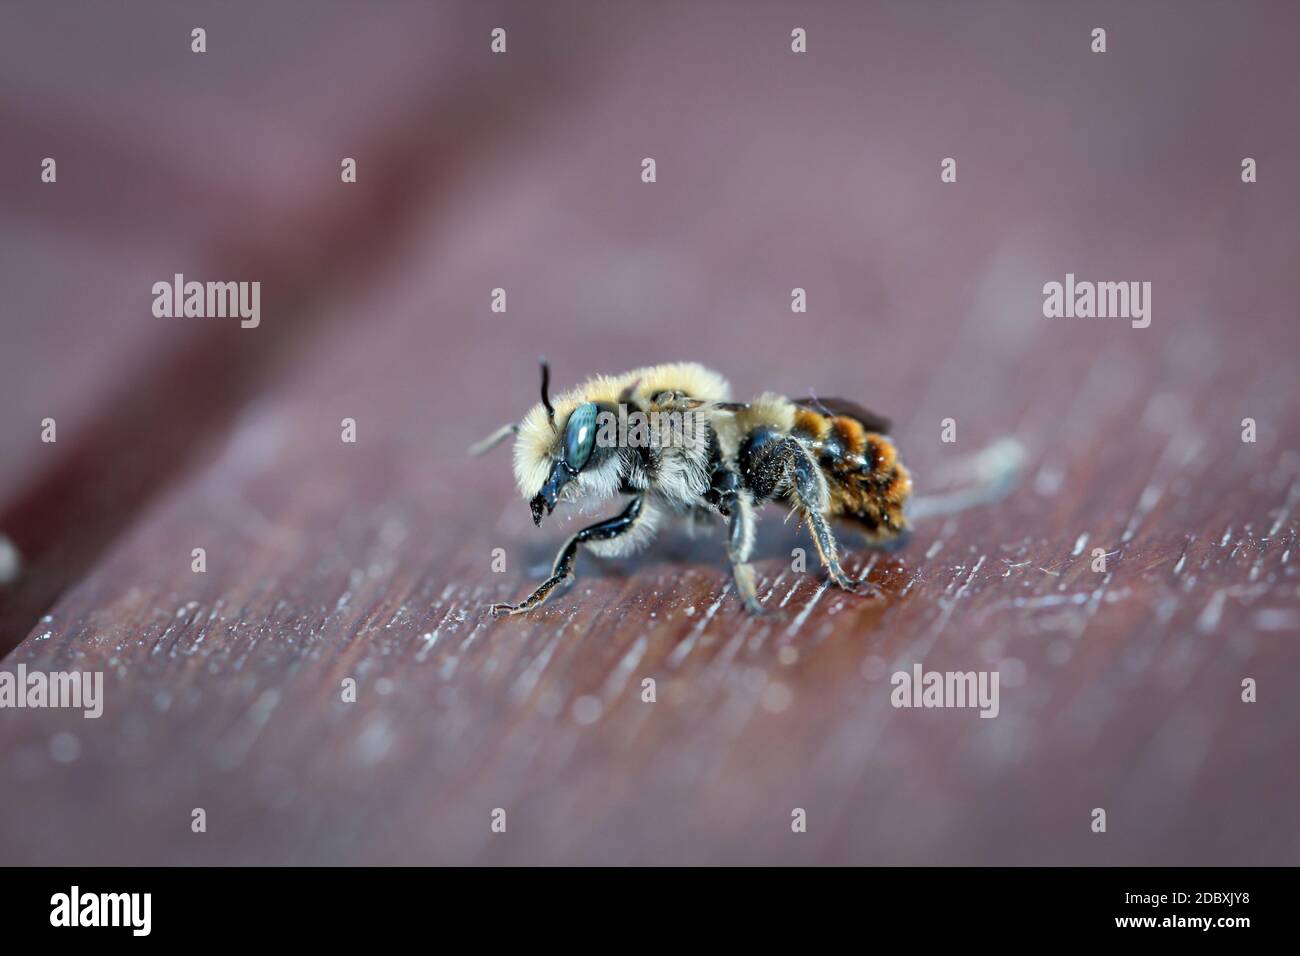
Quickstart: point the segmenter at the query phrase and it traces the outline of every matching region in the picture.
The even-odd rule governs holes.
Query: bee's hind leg
[[[613,539],[622,536],[633,529],[642,515],[644,500],[643,496],[637,495],[619,515],[583,528],[570,537],[558,554],[554,562],[551,575],[544,581],[523,601],[518,604],[499,603],[491,605],[489,609],[493,617],[525,613],[534,609],[546,601],[553,590],[572,575],[578,546],[582,544]]]
[[[864,579],[851,578],[843,569],[839,560],[837,542],[824,513],[828,493],[816,464],[802,444],[793,439],[788,439],[784,451],[787,456],[786,463],[787,493],[808,523],[821,561],[833,582],[843,590],[854,592],[864,585],[871,591],[878,590]]]

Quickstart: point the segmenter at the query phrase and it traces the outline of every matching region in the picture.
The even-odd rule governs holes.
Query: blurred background
[[[13,3],[0,10],[0,520],[12,571],[0,590],[1,666],[104,671],[106,715],[0,710],[0,862],[15,863],[1297,863],[1297,576],[1296,276],[1300,89],[1293,3],[393,3]],[[920,495],[959,486],[980,448],[1014,436],[1029,455],[1018,491],[999,505],[924,525],[903,555],[853,558],[886,592],[877,602],[842,596],[788,570],[794,534],[770,514],[756,563],[771,616],[746,620],[729,593],[721,543],[678,536],[625,566],[580,559],[578,584],[527,621],[484,621],[484,604],[525,594],[569,527],[533,529],[504,452],[470,461],[463,449],[535,402],[537,356],[550,358],[556,387],[653,362],[696,359],[726,374],[741,399],[763,390],[850,397],[889,416]],[[888,676],[921,660],[928,669],[999,669],[1002,714],[893,711]],[[1152,282],[1152,322],[1043,318],[1043,286],[1069,272],[1085,280]],[[261,283],[261,323],[153,316],[151,287],[173,277]],[[1241,678],[1259,679],[1260,703],[1240,703]],[[1108,807],[1110,833],[1089,832],[1092,808]],[[511,813],[508,835],[488,831],[493,808]],[[808,810],[808,833],[790,834],[791,808]],[[643,678],[658,680],[659,702],[641,703]],[[510,556],[506,574],[489,570],[494,547]],[[793,288],[807,290],[807,313],[790,312]],[[1258,182],[1242,183],[1242,158],[1257,160]],[[1106,574],[1088,566],[1096,546],[1109,553]],[[944,418],[957,421],[957,443],[939,441]],[[791,52],[793,28],[807,30],[807,53]],[[43,158],[57,160],[57,183],[41,182]],[[342,419],[357,422],[357,443],[340,442]],[[1107,30],[1107,52],[1091,52],[1093,28]]]

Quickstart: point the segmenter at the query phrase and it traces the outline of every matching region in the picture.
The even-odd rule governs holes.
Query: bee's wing
[[[863,425],[867,431],[888,435],[892,423],[886,418],[863,407],[855,402],[847,399],[831,397],[809,397],[791,399],[795,404],[816,411],[854,419]]]

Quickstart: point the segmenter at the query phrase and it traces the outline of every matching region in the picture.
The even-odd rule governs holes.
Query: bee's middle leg
[[[518,604],[499,603],[491,605],[490,611],[494,617],[524,613],[530,611],[544,603],[554,589],[572,575],[578,546],[585,543],[609,540],[625,534],[634,528],[642,514],[644,498],[638,494],[619,515],[596,523],[579,530],[568,539],[554,561],[551,575],[544,581],[523,601]]]
[[[760,615],[764,610],[757,597],[754,573],[748,561],[752,549],[754,534],[754,523],[753,508],[747,498],[740,496],[735,501],[730,510],[727,548],[737,592],[747,610]]]
[[[763,609],[757,598],[753,568],[747,563],[752,549],[755,525],[752,503],[747,492],[741,492],[739,477],[733,469],[718,461],[712,471],[710,488],[701,496],[715,511],[728,519],[727,551],[737,592],[747,610],[752,613],[761,614]]]

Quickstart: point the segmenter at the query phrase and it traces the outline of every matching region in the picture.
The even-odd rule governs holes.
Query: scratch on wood
[[[607,702],[611,702],[621,695],[627,684],[629,679],[644,656],[648,643],[647,638],[643,635],[638,638],[618,662],[607,678],[602,689],[602,694]]]
[[[1273,524],[1270,528],[1268,536],[1272,537],[1276,536],[1289,519],[1297,498],[1300,494],[1300,482],[1293,482],[1289,488],[1287,497]]]
[[[1227,592],[1221,588],[1216,590],[1198,618],[1197,625],[1199,630],[1203,633],[1210,633],[1215,630],[1221,617]]]
[[[1166,446],[1154,466],[1148,483],[1141,493],[1137,504],[1121,536],[1121,543],[1131,541],[1142,522],[1161,500],[1171,479],[1195,460],[1205,442],[1198,436],[1174,435]]]
[[[1103,577],[1097,588],[1092,591],[1079,624],[1078,628],[1072,636],[1076,640],[1082,638],[1100,606],[1107,587],[1111,580],[1114,572],[1107,572]]]
[[[816,592],[808,601],[785,632],[785,637],[794,637],[798,631],[807,620],[813,609],[829,587],[830,581],[822,583]]]
[[[518,706],[526,702],[539,682],[542,675],[560,643],[563,627],[556,630],[542,648],[526,666],[521,674],[510,687],[508,694],[511,703]]]
[[[730,590],[731,586],[729,582],[722,589],[718,597],[707,610],[701,620],[695,625],[687,636],[674,650],[666,662],[669,669],[677,669],[694,648],[704,630],[716,614]]]
[[[784,571],[773,579],[766,593],[760,598],[761,603],[766,604],[786,576]]]

